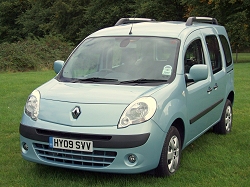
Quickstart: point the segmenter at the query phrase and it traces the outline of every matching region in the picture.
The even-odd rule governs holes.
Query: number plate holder
[[[53,137],[49,137],[49,147],[52,148],[64,149],[69,150],[82,151],[89,152],[93,152],[93,141],[78,140],[70,139],[59,138]]]

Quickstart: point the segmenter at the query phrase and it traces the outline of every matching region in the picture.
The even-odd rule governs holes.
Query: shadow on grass
[[[119,186],[126,186],[127,183],[132,184],[138,184],[142,185],[142,183],[147,184],[154,183],[152,182],[158,179],[153,174],[148,172],[139,174],[123,174],[105,173],[93,172],[78,170],[61,168],[37,164],[34,164],[33,171],[33,175],[37,175],[34,177],[44,181],[53,180],[67,181],[67,183],[76,183],[80,184],[81,183],[90,186],[96,186],[103,185],[103,186],[115,184]]]

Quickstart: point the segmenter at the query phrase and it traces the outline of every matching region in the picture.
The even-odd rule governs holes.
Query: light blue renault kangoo
[[[224,27],[219,25],[215,18],[205,17],[189,17],[186,22],[169,21],[165,22],[159,22],[153,19],[141,18],[121,18],[114,26],[97,31],[86,38],[78,45],[65,62],[60,60],[54,61],[54,70],[57,74],[54,78],[33,91],[28,97],[20,125],[20,144],[22,157],[29,161],[52,166],[98,172],[121,173],[139,173],[151,171],[158,176],[169,176],[176,172],[180,164],[181,153],[183,149],[200,136],[210,129],[219,134],[226,134],[231,131],[233,114],[232,107],[234,100],[234,74],[232,54],[227,33]]]

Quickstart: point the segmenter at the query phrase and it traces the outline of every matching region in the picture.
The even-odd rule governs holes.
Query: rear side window
[[[206,41],[210,57],[212,68],[214,74],[220,71],[221,69],[222,71],[222,62],[221,57],[220,50],[217,38],[215,35],[208,35],[210,36],[206,36]]]
[[[226,65],[227,67],[231,65],[232,63],[232,57],[230,47],[228,42],[225,36],[223,35],[219,35],[219,36],[223,49],[226,62]]]

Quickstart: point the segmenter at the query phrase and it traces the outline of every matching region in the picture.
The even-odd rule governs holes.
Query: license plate
[[[54,148],[64,149],[69,150],[84,151],[89,152],[93,152],[93,142],[91,141],[78,140],[68,139],[60,138],[50,137],[49,140],[49,147]]]

